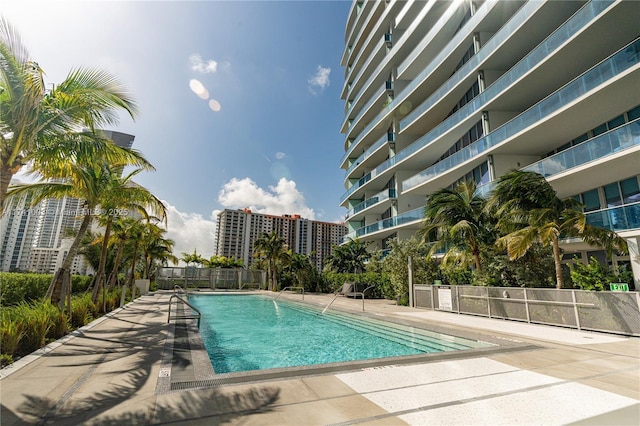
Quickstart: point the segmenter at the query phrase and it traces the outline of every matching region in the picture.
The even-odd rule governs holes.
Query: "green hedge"
[[[41,299],[45,294],[53,278],[53,274],[20,273],[0,272],[0,305],[5,306],[12,306],[24,301],[29,302]],[[91,282],[92,277],[88,276],[72,276],[72,289],[73,293],[85,292]]]
[[[390,287],[390,282],[389,278],[386,274],[382,274],[375,272],[367,272],[360,274],[346,273],[324,272],[323,277],[329,284],[331,291],[335,292],[340,290],[345,282],[364,283],[375,286],[372,296],[378,298],[394,299]]]

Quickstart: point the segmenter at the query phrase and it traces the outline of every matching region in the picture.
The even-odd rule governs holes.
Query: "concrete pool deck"
[[[453,335],[472,334],[482,340],[505,343],[504,350],[477,352],[403,363],[386,362],[382,365],[289,377],[275,376],[246,383],[228,384],[176,391],[162,390],[161,382],[174,373],[166,369],[167,346],[173,339],[173,327],[167,323],[169,293],[157,293],[142,297],[121,309],[96,321],[74,336],[63,339],[1,371],[0,389],[1,401],[0,423],[4,426],[23,424],[169,424],[290,425],[357,424],[380,425],[413,424],[460,424],[465,425],[528,424],[640,425],[640,339],[425,310],[396,306],[391,301],[365,300],[366,315],[442,329]],[[363,301],[340,297],[334,304],[336,309],[361,313]],[[331,295],[306,295],[304,302],[324,307],[331,299]],[[197,364],[198,360],[186,355],[173,360],[173,366]],[[285,294],[281,298],[300,301],[301,295]]]

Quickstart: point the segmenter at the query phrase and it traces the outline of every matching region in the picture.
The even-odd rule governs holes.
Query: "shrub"
[[[72,298],[72,310],[71,323],[74,328],[78,328],[83,326],[87,324],[92,321],[94,317],[92,312],[97,311],[96,305],[91,301],[91,294],[85,294],[83,295]]]
[[[24,301],[29,302],[36,301],[44,297],[49,286],[53,278],[53,274],[18,273],[0,272],[0,305],[5,306],[14,306]],[[90,284],[92,276],[72,276],[72,292],[77,293],[85,292]]]
[[[43,307],[43,301],[33,306],[25,302],[23,302],[16,306],[16,312],[23,324],[25,330],[25,334],[19,351],[20,355],[28,354],[40,348],[46,344],[46,337],[52,325],[52,319],[50,315],[50,311]]]
[[[13,356],[17,351],[22,340],[25,334],[24,325],[22,321],[16,318],[10,308],[4,308],[0,316],[0,348],[3,355],[9,356],[12,362]]]

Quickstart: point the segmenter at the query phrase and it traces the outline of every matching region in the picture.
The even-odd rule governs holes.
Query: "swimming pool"
[[[256,295],[190,295],[189,301],[203,313],[200,333],[216,373],[225,373],[334,363],[487,347],[491,344],[456,337],[401,325],[333,311],[322,314],[320,309],[312,306],[284,301]]]

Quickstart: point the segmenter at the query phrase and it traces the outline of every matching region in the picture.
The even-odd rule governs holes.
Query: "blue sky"
[[[169,236],[176,240],[175,253],[196,249],[207,256],[212,255],[215,213],[223,209],[249,207],[258,212],[274,214],[298,214],[310,219],[338,222],[346,211],[338,205],[343,188],[344,172],[338,168],[345,140],[339,132],[345,104],[340,99],[344,70],[339,64],[344,47],[344,28],[351,1],[109,1],[39,1],[12,0],[3,4],[0,13],[16,26],[33,59],[45,70],[47,83],[59,83],[73,67],[100,67],[118,76],[137,100],[142,114],[134,122],[124,115],[115,130],[136,135],[134,148],[142,151],[158,171],[141,175],[136,181],[149,189],[169,206]]]

